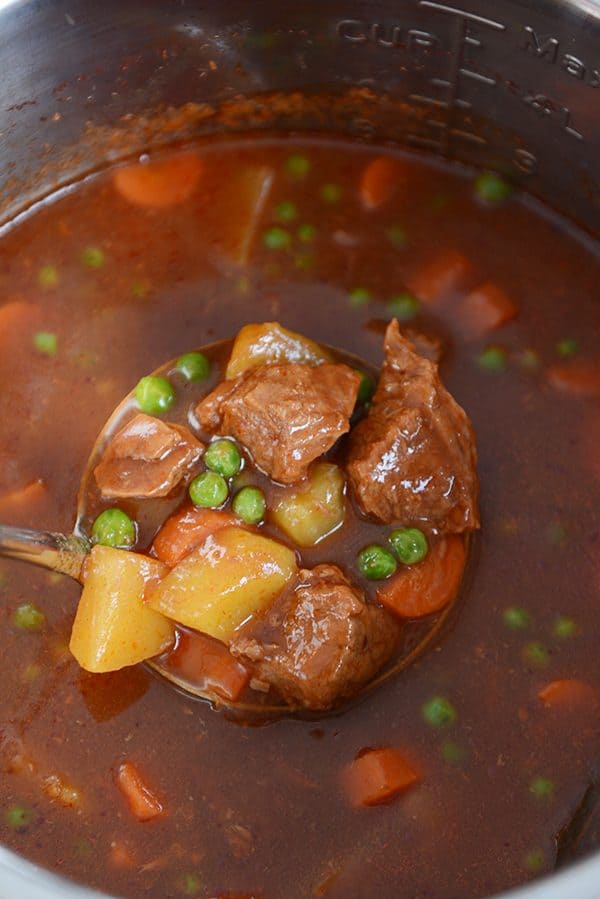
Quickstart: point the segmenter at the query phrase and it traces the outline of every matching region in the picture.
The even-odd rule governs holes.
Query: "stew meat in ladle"
[[[360,899],[481,899],[555,869],[559,834],[584,808],[600,750],[599,596],[600,262],[597,247],[493,173],[474,174],[351,143],[257,136],[174,149],[149,162],[106,170],[21,217],[0,234],[0,522],[67,532],[72,528],[79,481],[98,432],[125,395],[135,393],[91,484],[79,525],[95,539],[84,586],[16,562],[1,560],[0,837],[5,845],[69,878],[129,898]],[[229,558],[231,584],[267,553],[276,556],[261,602],[237,592],[252,607],[247,621],[187,608],[184,622],[181,583],[208,570],[206,546]],[[135,599],[148,589],[132,631],[129,615],[100,618],[125,638],[98,655],[110,673],[84,672],[69,650],[74,619],[85,625],[85,596],[111,601],[115,582]],[[361,685],[393,663],[413,627],[442,619],[457,594],[461,604],[418,660],[369,691]],[[183,681],[199,677],[232,712],[192,699],[140,665],[119,666],[135,641],[140,659],[155,653]],[[303,383],[302,415],[326,420],[293,442],[270,440],[299,411],[282,403],[288,378]],[[262,703],[295,709],[255,727],[238,707]],[[241,333],[232,349],[201,359],[194,349]],[[480,509],[476,500],[471,430],[477,435]],[[248,322],[281,322],[272,356],[273,338]],[[96,630],[81,627],[79,650],[89,653]],[[324,398],[315,387],[318,368],[331,374]],[[158,382],[148,375],[169,359],[177,360]]]

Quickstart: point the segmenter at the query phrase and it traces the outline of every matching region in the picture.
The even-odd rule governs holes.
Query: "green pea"
[[[304,224],[299,226],[296,233],[299,240],[304,243],[308,243],[313,241],[316,235],[316,228],[312,225],[308,224]]]
[[[294,258],[294,265],[298,270],[303,271],[311,271],[314,267],[315,260],[313,254],[300,254]]]
[[[49,356],[55,356],[58,348],[58,339],[56,334],[49,332],[39,332],[34,335],[33,340],[35,348],[42,353]]]
[[[388,312],[394,317],[402,321],[406,321],[415,317],[419,314],[421,307],[419,300],[412,294],[408,292],[403,292],[389,301],[387,305]]]
[[[181,373],[188,381],[195,382],[204,380],[209,376],[211,369],[211,365],[209,359],[203,354],[199,352],[189,352],[178,359],[176,365],[177,371]]]
[[[445,761],[454,764],[460,764],[466,759],[466,751],[458,744],[452,741],[445,741],[442,745],[441,750],[441,754]]]
[[[98,247],[91,246],[84,249],[81,254],[81,262],[88,267],[95,269],[99,269],[104,265],[105,259],[104,252]]]
[[[513,630],[526,630],[531,624],[531,617],[528,611],[523,608],[515,606],[509,606],[503,612],[503,620],[506,626]]]
[[[356,373],[360,375],[361,379],[358,389],[357,398],[357,404],[363,404],[369,401],[374,393],[375,387],[373,379],[365,373],[355,368]]]
[[[20,629],[35,632],[40,631],[43,627],[45,623],[45,617],[44,613],[31,603],[25,603],[18,606],[13,613],[12,619],[14,626]]]
[[[392,531],[390,535],[389,540],[395,553],[403,564],[408,565],[418,564],[426,557],[429,548],[427,539],[424,533],[420,530],[416,528],[404,528]]]
[[[479,356],[478,361],[480,366],[488,371],[497,372],[505,370],[507,362],[507,356],[506,352],[502,347],[494,346],[487,347]]]
[[[328,183],[323,185],[320,191],[321,199],[327,203],[332,204],[339,202],[342,194],[342,189],[336,184],[332,183]]]
[[[434,195],[431,199],[431,207],[434,211],[438,212],[442,211],[448,207],[450,203],[450,195],[441,193]]]
[[[561,616],[554,622],[553,635],[560,639],[568,639],[576,635],[578,630],[577,624],[573,619],[566,616]]]
[[[232,511],[243,521],[248,524],[257,524],[264,519],[266,508],[266,503],[264,495],[260,489],[252,486],[244,486],[235,496],[232,503]]]
[[[349,292],[349,303],[354,308],[358,308],[367,305],[371,298],[371,293],[366,287],[357,287]]]
[[[362,575],[371,580],[381,580],[389,577],[397,570],[397,561],[389,550],[379,545],[374,544],[366,547],[360,551],[357,557],[357,562],[358,568]]]
[[[523,648],[523,657],[526,662],[536,667],[542,668],[547,666],[549,662],[549,654],[546,648],[538,641],[532,641]]]
[[[237,446],[232,440],[226,439],[219,439],[214,441],[209,445],[204,454],[204,462],[208,468],[225,478],[233,477],[240,470],[242,463],[242,459],[241,454]]]
[[[264,233],[263,242],[266,248],[274,250],[284,249],[289,247],[291,242],[291,237],[288,231],[279,227],[274,227]]]
[[[131,288],[132,295],[136,298],[141,299],[145,298],[148,293],[150,288],[148,282],[140,280],[137,280],[132,283]]]
[[[191,500],[196,506],[210,508],[218,508],[224,504],[228,496],[228,487],[227,483],[223,477],[217,473],[212,471],[206,471],[194,478],[190,484],[189,489],[189,495]]]
[[[568,542],[569,534],[566,525],[560,522],[554,522],[548,526],[546,530],[546,538],[551,545],[558,547],[562,547]]]
[[[538,799],[545,799],[552,798],[554,791],[554,783],[549,779],[542,776],[537,776],[530,782],[529,791]]]
[[[277,218],[282,221],[286,222],[290,222],[297,218],[297,209],[294,203],[290,201],[283,201],[278,203],[275,210]]]
[[[33,823],[35,815],[32,809],[25,805],[14,804],[7,807],[4,812],[4,820],[8,827],[15,831],[20,832],[27,830],[29,826]]]
[[[558,342],[556,349],[559,356],[564,357],[570,357],[576,354],[579,348],[577,341],[571,338],[566,338]]]
[[[427,724],[436,728],[442,728],[454,724],[457,717],[456,710],[450,701],[444,697],[438,695],[431,699],[422,706],[422,715]]]
[[[407,235],[405,229],[398,225],[392,225],[387,229],[386,234],[388,240],[395,249],[404,249],[407,245]]]
[[[38,274],[38,282],[40,286],[47,289],[56,287],[59,282],[59,278],[58,273],[55,267],[51,265],[46,265],[41,268]]]
[[[195,896],[200,890],[202,886],[202,882],[200,878],[197,874],[191,872],[184,875],[181,884],[181,890],[184,895],[189,896]]]
[[[532,873],[538,873],[545,867],[545,855],[542,849],[533,849],[526,854],[523,860],[523,864],[526,869]]]
[[[286,172],[291,176],[295,178],[301,178],[306,176],[310,170],[311,165],[308,158],[299,154],[294,154],[287,159],[285,165]]]
[[[135,397],[141,411],[149,415],[158,415],[167,411],[173,404],[175,400],[175,392],[171,384],[165,377],[161,376],[149,375],[140,379],[135,389]]]
[[[540,362],[539,356],[533,349],[526,349],[520,353],[518,357],[518,362],[523,369],[530,371],[534,371],[539,368]]]
[[[94,543],[121,549],[129,549],[135,544],[137,536],[135,523],[125,512],[118,508],[111,508],[103,511],[95,520],[92,526],[92,536]]]
[[[478,197],[486,203],[491,204],[498,204],[504,201],[510,197],[513,191],[512,186],[498,175],[491,172],[479,174],[475,182],[475,190]]]

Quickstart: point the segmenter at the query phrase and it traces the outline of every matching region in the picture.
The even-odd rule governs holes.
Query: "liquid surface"
[[[98,176],[8,230],[0,241],[0,520],[65,531],[72,528],[79,478],[94,441],[108,414],[144,373],[195,346],[230,336],[247,322],[277,319],[286,326],[380,364],[383,326],[396,313],[405,326],[442,342],[441,376],[472,419],[478,440],[482,520],[464,606],[451,632],[411,668],[340,715],[315,721],[284,719],[259,728],[244,727],[176,692],[138,667],[109,675],[84,674],[66,648],[79,588],[66,580],[7,561],[0,562],[3,691],[0,733],[0,837],[8,846],[70,877],[123,896],[381,897],[443,899],[484,897],[553,869],[557,836],[584,796],[600,746],[597,600],[599,587],[600,413],[593,378],[598,365],[600,259],[557,223],[515,197],[493,204],[482,203],[471,177],[408,157],[397,158],[389,193],[377,207],[365,201],[364,171],[377,152],[344,144],[277,140],[199,147],[195,188],[172,204],[141,205],[110,172]],[[342,772],[362,749],[398,746],[418,764],[423,779],[387,805],[355,809],[344,791]],[[518,314],[500,328],[475,336],[463,299],[489,282],[502,291]],[[145,825],[134,819],[114,775],[125,760],[133,762],[165,806],[165,815]],[[540,700],[548,685],[569,678],[589,688],[561,703]]]

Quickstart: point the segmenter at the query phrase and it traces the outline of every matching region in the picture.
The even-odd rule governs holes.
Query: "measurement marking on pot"
[[[456,112],[471,110],[472,102],[461,96],[462,79],[466,79],[482,86],[496,87],[498,80],[471,67],[465,59],[465,48],[482,48],[482,40],[471,32],[472,25],[497,31],[504,31],[506,27],[502,23],[453,7],[430,0],[420,0],[420,6],[455,17],[456,29],[453,40],[452,66],[448,78],[432,77],[428,82],[431,87],[444,93],[442,97],[425,94],[412,94],[411,98],[414,102],[437,109],[444,110],[446,114],[444,120],[430,119],[426,121],[427,126],[438,133],[438,137],[434,139],[418,135],[413,137],[411,142],[420,146],[431,146],[443,153],[450,153],[453,140],[461,140],[483,147],[487,142],[485,138],[472,132],[461,123],[456,121]]]
[[[436,10],[436,11],[450,14],[458,16],[465,20],[472,21],[482,25],[490,27],[503,32],[507,28],[504,24],[478,15],[465,10],[439,3],[434,0],[420,0],[420,6]]]

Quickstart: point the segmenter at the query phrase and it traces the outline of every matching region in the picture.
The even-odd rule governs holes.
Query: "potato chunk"
[[[148,603],[152,608],[171,619],[227,643],[240,625],[256,614],[267,609],[296,571],[295,553],[281,543],[235,526],[224,528],[209,536],[203,544],[183,559],[148,595]]]
[[[309,546],[314,545],[338,527],[344,521],[345,503],[345,481],[342,471],[335,465],[327,463],[319,463],[312,468],[306,481],[299,486],[285,492],[273,510],[272,517],[278,526],[296,543],[301,546]]]
[[[317,343],[302,335],[284,328],[277,321],[258,324],[250,324],[243,327],[236,337],[226,372],[227,380],[238,377],[246,371],[264,364],[281,363],[293,363],[316,364],[325,361],[332,361],[332,356]]]
[[[86,576],[71,635],[70,649],[82,668],[90,672],[103,673],[132,665],[163,652],[171,645],[174,639],[174,625],[144,602],[144,590],[165,575],[168,570],[162,563],[138,554],[99,545],[92,549],[86,565]]]

